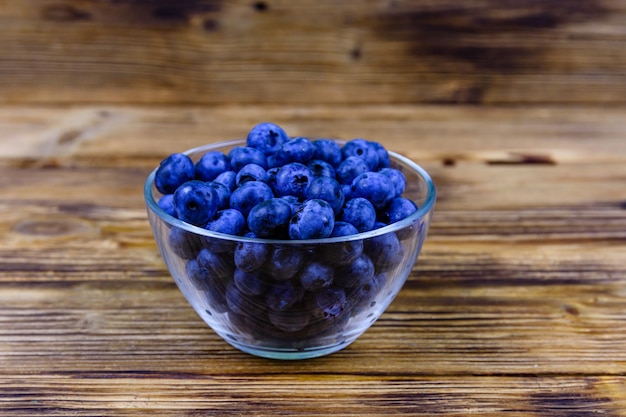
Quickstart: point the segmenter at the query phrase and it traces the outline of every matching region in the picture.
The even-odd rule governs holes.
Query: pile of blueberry
[[[348,236],[379,228],[406,218],[417,210],[417,204],[402,196],[406,185],[404,173],[392,166],[387,151],[378,143],[361,139],[353,139],[342,144],[330,139],[290,138],[282,128],[272,123],[261,123],[250,130],[245,145],[232,148],[227,154],[217,151],[208,151],[195,162],[185,154],[172,154],[162,161],[155,174],[155,186],[162,195],[157,203],[166,213],[185,222],[214,232],[262,239],[257,241],[223,239],[198,235],[173,226],[169,232],[168,243],[173,252],[186,261],[186,273],[192,283],[207,296],[208,314],[227,313],[231,323],[239,329],[245,329],[250,337],[276,340],[299,341],[337,331],[353,316],[372,306],[390,271],[398,265],[404,250],[402,242],[412,230],[335,243],[315,243],[315,239]],[[298,240],[290,244],[264,243],[263,239]]]

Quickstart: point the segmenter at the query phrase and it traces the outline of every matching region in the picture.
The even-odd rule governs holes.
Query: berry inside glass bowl
[[[410,160],[386,149],[378,143],[359,139],[348,141],[288,137],[281,128],[269,122],[254,126],[247,138],[210,144],[167,157],[146,179],[144,194],[149,219],[159,250],[178,287],[201,318],[224,340],[240,350],[258,356],[279,359],[304,359],[330,354],[350,345],[377,320],[400,291],[415,264],[427,234],[436,196],[435,187],[427,172]]]

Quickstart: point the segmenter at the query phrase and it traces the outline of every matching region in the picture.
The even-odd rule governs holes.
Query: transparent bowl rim
[[[144,197],[147,207],[163,221],[170,225],[201,236],[237,242],[249,242],[280,245],[314,245],[347,242],[367,239],[393,232],[398,231],[410,226],[430,213],[434,206],[436,198],[436,189],[433,181],[427,171],[410,159],[393,151],[388,151],[389,156],[401,162],[417,173],[424,181],[427,187],[427,194],[424,202],[414,213],[402,220],[380,228],[352,235],[327,238],[302,240],[257,238],[225,234],[211,231],[180,220],[166,213],[158,204],[153,195],[153,183],[158,166],[148,175],[144,187]],[[245,139],[232,139],[234,140],[223,141],[207,144],[181,152],[186,155],[208,152],[212,150],[245,144]],[[339,143],[346,143],[342,140],[335,140]]]

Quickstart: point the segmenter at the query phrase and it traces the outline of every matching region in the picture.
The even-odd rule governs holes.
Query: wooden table
[[[0,225],[0,416],[118,416],[341,415],[626,416],[626,37],[626,5],[623,1],[501,2],[486,0],[465,5],[455,1],[370,2],[227,2],[202,0],[191,2],[0,0]],[[236,351],[213,333],[184,300],[160,258],[147,221],[141,188],[148,173],[165,155],[210,142],[243,136],[251,125],[264,119],[278,122],[292,135],[371,138],[417,161],[433,175],[439,195],[429,237],[407,283],[382,318],[350,347],[328,357],[292,362],[261,359]]]

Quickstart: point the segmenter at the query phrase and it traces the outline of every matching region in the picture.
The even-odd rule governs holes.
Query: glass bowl
[[[393,152],[389,152],[392,167],[400,170],[406,176],[406,189],[403,196],[417,203],[418,210],[403,220],[381,228],[350,236],[310,240],[272,240],[229,235],[214,232],[183,222],[169,215],[156,204],[160,195],[154,184],[156,168],[148,177],[143,189],[149,221],[159,250],[178,287],[199,316],[226,342],[242,351],[261,357],[280,359],[305,359],[331,354],[351,344],[377,320],[400,291],[415,264],[426,237],[436,197],[433,181],[425,170],[407,158]],[[220,151],[226,153],[233,147],[245,145],[245,139],[210,144],[184,152],[195,162],[207,151]],[[313,275],[325,282],[322,287],[304,289],[301,282],[305,274]],[[240,266],[247,259],[249,267],[245,272],[235,266],[235,256]]]

